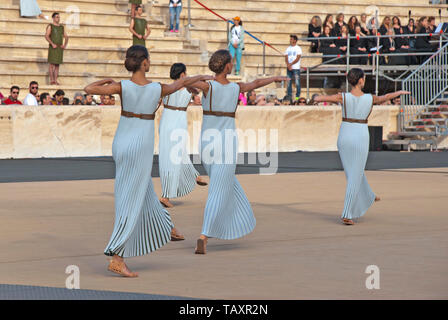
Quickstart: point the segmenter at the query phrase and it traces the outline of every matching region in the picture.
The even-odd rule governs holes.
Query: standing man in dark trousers
[[[290,79],[288,83],[287,91],[287,95],[292,101],[292,81],[295,81],[296,87],[296,95],[294,100],[298,100],[300,96],[301,91],[300,80],[300,61],[302,53],[302,49],[297,44],[298,39],[296,35],[290,35],[290,46],[286,49],[285,54],[285,61],[287,68],[287,77]]]

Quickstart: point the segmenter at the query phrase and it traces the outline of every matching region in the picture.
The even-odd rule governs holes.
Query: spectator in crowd
[[[228,45],[228,49],[231,55],[233,60],[236,60],[235,69],[235,75],[239,75],[240,71],[242,51],[244,50],[244,34],[245,32],[243,27],[243,23],[238,15],[237,17],[233,18],[234,25],[230,29],[228,37],[229,41]]]
[[[3,104],[8,105],[22,105],[22,104],[18,99],[19,94],[20,92],[20,88],[17,86],[12,86],[10,90],[10,95],[7,99],[3,101]]]
[[[342,30],[343,26],[347,26],[347,25],[344,20],[344,18],[345,18],[343,13],[339,13],[336,18],[336,22],[334,28],[333,35],[336,36],[341,36],[342,32]]]
[[[316,40],[309,40],[311,43],[311,52],[315,54],[318,50],[318,42],[317,37],[318,39],[321,34],[322,30],[322,22],[319,16],[315,15],[317,16],[313,16],[308,26],[308,38],[316,38]]]
[[[391,104],[394,105],[401,105],[401,103],[400,96],[398,96],[391,100]]]
[[[110,101],[109,105],[113,105],[113,107],[116,103],[116,99],[114,95],[110,95]]]
[[[96,103],[93,98],[92,95],[88,94],[84,94],[84,104],[87,105],[96,105]]]
[[[101,101],[100,105],[110,105],[110,95],[101,95],[100,97],[100,101]]]
[[[0,92],[0,104],[3,104],[3,102],[5,99],[4,95]]]
[[[348,28],[350,36],[354,36],[356,34],[355,27],[360,24],[359,23],[358,20],[356,16],[351,16],[347,25],[348,25]]]
[[[406,27],[404,28],[404,32],[409,35],[411,35],[415,34],[417,30],[416,31],[415,23],[414,19],[410,18]],[[416,41],[416,37],[414,36],[410,36],[408,37],[409,41],[409,44],[410,48],[415,48]]]
[[[298,39],[296,35],[290,35],[290,46],[286,49],[285,54],[285,61],[287,68],[287,76],[290,80],[288,82],[287,91],[287,95],[292,98],[292,83],[294,80],[296,87],[296,96],[295,101],[299,98],[301,90],[300,81],[300,61],[302,54],[302,49],[297,44]]]
[[[247,105],[256,105],[256,100],[257,96],[254,90],[251,90],[246,93],[247,97]]]
[[[395,16],[392,19],[392,27],[395,33],[395,35],[402,34],[404,33],[403,28],[400,21],[399,17]]]
[[[341,33],[339,37],[341,37],[335,41],[335,43],[339,51],[339,54],[344,55],[348,54],[347,53],[348,47],[347,48],[348,42],[348,35],[349,37],[348,31],[348,27],[345,25],[343,25],[340,32],[342,32]],[[337,60],[337,63],[341,63],[341,60]]]
[[[201,98],[199,94],[195,93],[194,93],[192,97],[192,104],[194,105],[201,106],[202,104]]]
[[[386,35],[388,30],[392,28],[391,20],[389,16],[386,16],[383,20],[381,25],[379,29],[380,34],[382,35]]]
[[[271,94],[269,95],[267,95],[265,99],[266,99],[266,104],[264,105],[269,106],[275,106],[276,100],[276,96]]]
[[[323,27],[328,26],[330,27],[330,34],[333,34],[334,24],[333,19],[333,15],[331,14],[327,14],[327,15],[324,21],[323,26]]]
[[[143,7],[139,4],[136,9],[136,15],[133,19],[132,17],[130,24],[129,29],[133,36],[133,45],[141,45],[145,47],[146,47],[146,40],[149,36],[151,32],[150,26],[145,18],[142,17],[143,11]]]
[[[437,27],[435,22],[435,18],[434,16],[430,16],[428,19],[428,33],[434,33]]]
[[[291,105],[291,98],[292,97],[286,96],[282,99],[281,104],[282,105],[287,106]]]
[[[142,0],[129,0],[129,2],[131,5],[131,18],[134,18],[135,17],[136,9],[137,6],[142,4]]]
[[[386,32],[387,38],[381,38],[381,43],[382,47],[381,49],[381,53],[396,53],[397,49],[397,47],[394,35],[394,30],[395,29],[391,28]],[[387,58],[388,64],[394,64],[394,60],[392,56],[388,56]]]
[[[74,95],[73,101],[73,105],[83,105],[84,103],[84,97],[82,93],[78,92],[77,91]],[[78,101],[80,102],[77,102]]]
[[[359,24],[355,26],[355,34],[356,38],[352,39],[351,40],[350,44],[351,48],[350,49],[350,53],[356,55],[361,55],[359,54],[367,55],[364,57],[356,57],[350,58],[352,64],[364,65],[367,64],[368,44],[361,31],[361,27]]]
[[[51,104],[54,105],[62,105],[64,104],[63,101],[65,94],[66,93],[62,90],[61,89],[57,90],[53,96],[53,98]]]
[[[370,18],[367,24],[367,29],[370,30],[374,29],[378,30],[379,29],[379,25],[377,19],[374,17]]]
[[[31,81],[29,87],[29,92],[27,96],[25,98],[23,102],[24,105],[33,106],[38,106],[38,101],[36,97],[38,94],[38,83],[35,81]]]
[[[245,95],[243,94],[245,93],[240,93],[239,95],[238,102],[239,100],[239,104],[243,105],[247,105],[247,99]]]
[[[323,27],[323,32],[319,38],[319,52],[323,54],[324,55],[335,55],[339,54],[339,50],[336,46],[335,41],[332,39],[325,39],[331,37],[331,30],[328,24]],[[333,59],[335,58],[333,57],[323,57],[323,62]],[[332,62],[335,63],[337,62]]]
[[[301,97],[300,97],[298,101],[297,105],[301,106],[305,106],[307,105],[306,100],[305,98]]]
[[[182,9],[182,0],[170,0],[169,2],[170,22],[170,32],[179,32],[179,26],[180,16]],[[176,23],[174,29],[174,22]]]
[[[20,0],[20,16],[23,17],[36,17],[36,16],[42,19],[49,20],[49,17],[44,15],[43,14],[38,5],[37,0]]]
[[[59,85],[58,79],[59,73],[59,68],[63,61],[63,53],[68,43],[69,39],[62,24],[60,24],[60,14],[56,12],[52,14],[53,22],[47,26],[45,38],[49,44],[48,57],[49,68],[50,84],[55,85]]]
[[[69,105],[70,103],[68,98],[64,97],[62,100],[62,105]]]
[[[261,94],[259,95],[257,95],[256,102],[255,100],[257,106],[265,106],[266,104],[266,99],[265,95]]]
[[[367,22],[367,16],[366,14],[362,14],[360,19],[359,23],[361,27],[361,31],[364,35],[368,35],[370,30],[368,25]]]
[[[73,105],[83,105],[82,100],[78,99],[76,99],[73,103]]]
[[[52,105],[52,99],[49,93],[45,92],[40,95],[40,104],[43,105]]]
[[[416,49],[420,52],[432,52],[437,50],[437,44],[433,45],[430,42],[430,35],[428,34],[428,36],[422,36],[416,37],[416,45],[415,43]],[[427,17],[421,17],[419,20],[417,33],[420,34],[430,33],[428,31],[428,21]],[[429,55],[425,56],[420,56],[419,62],[420,64],[427,60],[429,57]]]

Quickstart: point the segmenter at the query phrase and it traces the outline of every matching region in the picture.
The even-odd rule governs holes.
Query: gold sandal
[[[203,239],[198,239],[197,241],[197,245],[195,250],[195,254],[206,254],[206,241]]]
[[[166,208],[170,208],[174,207],[172,203],[168,200],[166,200],[166,201],[161,199],[159,200],[162,205]]]
[[[180,241],[185,240],[185,237],[182,235],[173,230],[171,232],[171,241]]]
[[[343,224],[348,225],[354,225],[354,224],[353,220],[345,218],[342,219]]]
[[[108,267],[108,271],[118,274],[124,277],[129,277],[131,278],[138,277],[138,273],[133,272],[129,270],[124,262],[120,262],[113,259],[111,259]],[[126,268],[129,272],[130,273],[125,273]]]

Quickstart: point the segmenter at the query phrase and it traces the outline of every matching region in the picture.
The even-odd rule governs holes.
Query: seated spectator
[[[110,105],[110,95],[101,95],[100,97],[100,101],[101,101],[100,105]]]
[[[12,86],[10,90],[10,94],[9,98],[3,101],[3,104],[8,105],[22,105],[22,104],[18,99],[18,97],[20,92],[20,88],[17,86]]]
[[[92,95],[88,94],[84,94],[84,104],[87,105],[96,105],[96,103],[93,98]]]
[[[29,87],[29,93],[25,98],[23,102],[24,105],[33,106],[38,106],[38,98],[37,100],[38,93],[38,83],[35,81],[31,81]]]
[[[429,35],[427,36],[422,36],[416,37],[416,45],[415,43],[416,48],[414,48],[420,52],[431,52],[436,51],[438,46],[437,44],[433,45],[430,42],[430,38],[428,30],[428,21],[427,17],[423,17],[419,19],[419,27],[417,33],[419,34],[423,34],[427,33]],[[431,55],[427,55],[423,56],[419,56],[419,63],[421,64],[426,61],[429,57]]]
[[[322,22],[319,16],[313,16],[308,26],[308,38],[317,38],[320,36],[322,29]],[[307,40],[311,42],[311,53],[316,53],[318,49],[318,40]]]
[[[331,14],[327,14],[327,15],[324,21],[323,26],[323,27],[328,26],[329,26],[330,30],[330,34],[333,35],[334,24],[333,19],[333,15]]]
[[[276,98],[274,95],[267,95],[266,98],[266,104],[264,105],[269,106],[275,106]]]
[[[437,27],[437,26],[435,22],[435,18],[434,16],[430,16],[428,19],[428,33],[434,33]]]
[[[239,98],[238,97],[239,104],[243,105],[247,105],[247,99],[245,95],[243,94],[245,93],[240,93]]]
[[[359,24],[358,20],[356,16],[351,16],[347,25],[348,25],[348,28],[350,36],[354,36],[356,33],[355,29],[358,24],[359,26]]]
[[[356,55],[363,54],[367,55],[368,53],[368,44],[366,40],[363,36],[361,32],[361,26],[356,24],[355,29],[355,34],[356,38],[352,39],[351,40],[350,44],[351,48],[350,49],[350,53]],[[350,58],[352,64],[364,65],[367,64],[367,56],[365,57],[356,57]]]
[[[79,104],[83,105],[84,103],[84,97],[82,93],[78,92],[77,91],[74,95],[73,101],[73,105],[79,105]],[[77,103],[77,101],[78,100],[82,103]]]
[[[401,105],[401,102],[400,97],[397,97],[393,99],[392,98],[391,103],[393,105]]]
[[[334,41],[339,51],[339,54],[343,55],[347,54],[347,46],[348,40],[347,42],[348,36],[348,28],[346,25],[342,25],[340,33],[341,31],[340,38]],[[345,58],[342,59],[337,61],[338,65],[340,63],[344,63],[344,60]]]
[[[343,13],[339,13],[336,18],[336,22],[334,26],[333,33],[334,36],[341,36],[342,34],[342,30],[343,26],[347,26],[347,25],[344,20],[344,15]]]
[[[383,20],[383,21],[378,31],[379,31],[381,35],[386,35],[388,30],[392,28],[390,16],[386,16]]]
[[[417,29],[416,31],[415,23],[414,19],[410,18],[406,27],[404,27],[404,33],[411,35],[416,33]],[[410,48],[415,48],[416,41],[416,37],[414,36],[410,36],[408,37],[409,41],[409,44]]]
[[[62,99],[62,105],[69,105],[70,103],[69,104],[69,99],[65,97]]]
[[[262,106],[266,105],[266,99],[265,95],[261,94],[259,96],[258,94],[255,102],[257,106]]]
[[[40,104],[43,105],[47,106],[48,105],[52,105],[52,99],[49,93],[45,92],[40,95]]]
[[[254,90],[249,90],[251,91],[248,91],[246,95],[247,95],[247,105],[256,105],[256,100],[257,96]]]
[[[281,104],[282,105],[291,105],[291,97],[287,95],[282,99]]]
[[[297,105],[302,106],[306,106],[307,104],[306,99],[302,97],[300,97],[297,103]]]
[[[3,104],[3,102],[5,99],[4,95],[0,92],[0,104]]]
[[[331,39],[325,39],[331,37],[331,31],[330,27],[327,25],[323,27],[323,32],[319,38],[319,52],[323,54],[324,55],[337,55],[339,54],[339,50],[335,44],[335,40]],[[330,60],[335,58],[333,57],[323,57],[323,62],[329,61]],[[337,61],[335,62],[331,62],[333,63],[337,63]]]
[[[364,35],[368,35],[370,30],[367,24],[367,16],[366,14],[362,14],[360,19],[359,23],[361,27],[361,31]]]
[[[116,103],[115,96],[114,95],[110,95],[110,101],[109,105],[113,105],[113,107]]]
[[[52,105],[62,105],[64,104],[63,101],[65,94],[65,92],[63,90],[59,89],[60,90],[57,90],[53,96],[52,103]]]
[[[202,104],[201,98],[199,94],[193,94],[192,99],[192,104],[194,105],[201,106]]]

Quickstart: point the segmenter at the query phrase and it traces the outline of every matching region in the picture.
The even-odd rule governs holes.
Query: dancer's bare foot
[[[342,220],[343,224],[348,225],[354,225],[354,224],[353,220],[345,218],[342,218]]]
[[[166,208],[171,208],[175,206],[170,202],[168,198],[160,198],[160,203]]]
[[[381,198],[377,196],[375,198],[375,202],[381,201]]]
[[[176,228],[173,228],[171,232],[171,241],[180,241],[185,240],[185,237],[181,234],[179,232]]]
[[[134,272],[131,271],[126,265],[123,258],[116,255],[114,255],[114,256],[110,261],[108,268],[108,270],[112,272],[120,275],[124,277],[132,277],[130,278],[138,277],[138,273]]]
[[[201,186],[206,186],[209,184],[199,176],[198,176],[196,180],[196,183]]]
[[[201,235],[199,239],[197,241],[197,245],[195,249],[195,254],[206,254],[206,248],[208,237]]]

